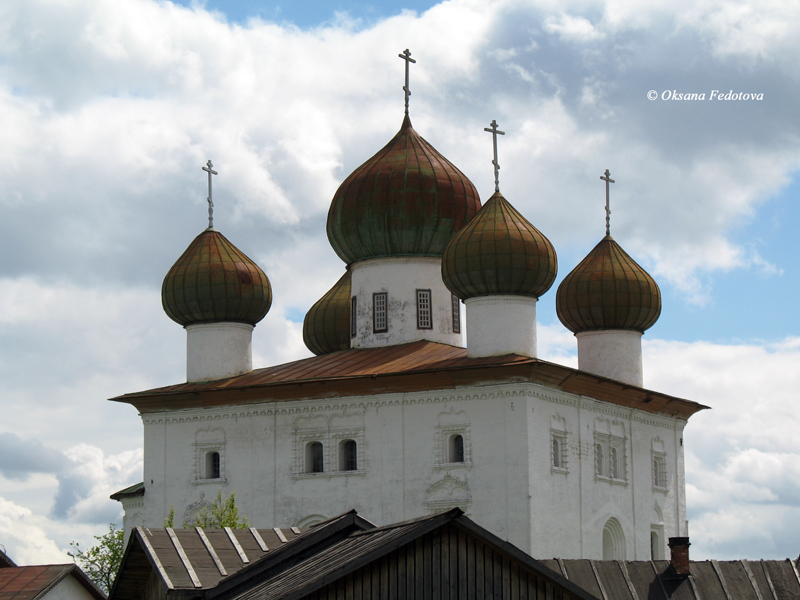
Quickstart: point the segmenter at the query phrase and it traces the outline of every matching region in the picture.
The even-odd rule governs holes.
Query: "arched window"
[[[561,440],[557,437],[553,436],[552,441],[552,466],[556,468],[562,468],[561,445]]]
[[[305,467],[306,473],[321,473],[324,471],[323,450],[323,445],[319,442],[311,442],[306,445]]]
[[[464,440],[462,435],[457,434],[450,437],[449,452],[449,463],[465,463],[464,450]]]
[[[603,465],[604,463],[603,448],[599,443],[595,445],[595,449],[596,457],[595,455],[596,464],[595,462],[596,470],[596,474],[603,477],[604,473]]]
[[[603,560],[625,560],[625,537],[621,526],[618,520],[612,517],[605,524],[602,535],[603,555]]]
[[[205,479],[220,479],[220,456],[219,452],[207,452],[205,458]]]
[[[357,443],[353,440],[343,440],[339,446],[339,471],[356,471],[358,468],[357,453]]]

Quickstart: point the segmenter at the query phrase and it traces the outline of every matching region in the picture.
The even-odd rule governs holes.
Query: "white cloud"
[[[796,118],[799,10],[784,3],[679,2],[671,8],[626,0],[576,3],[450,0],[419,14],[409,11],[368,25],[340,16],[310,31],[254,19],[243,25],[228,25],[220,14],[151,0],[78,0],[67,3],[20,0],[0,4],[0,208],[0,232],[8,250],[0,255],[0,321],[3,427],[72,457],[71,497],[63,496],[65,518],[94,532],[91,516],[118,507],[102,495],[136,481],[136,455],[125,454],[141,442],[141,425],[132,407],[104,402],[110,396],[183,380],[185,333],[160,311],[160,279],[205,223],[205,181],[199,167],[211,157],[220,174],[214,182],[216,226],[267,271],[275,292],[274,308],[253,334],[256,366],[306,357],[298,317],[340,277],[344,267],[329,247],[324,231],[328,204],[339,182],[391,138],[402,118],[402,62],[395,56],[407,46],[413,53],[411,112],[417,129],[474,181],[485,197],[492,187],[491,150],[483,129],[493,117],[507,133],[500,148],[501,183],[508,199],[553,241],[561,257],[590,246],[602,236],[604,217],[599,175],[608,166],[617,180],[612,193],[612,232],[624,247],[683,300],[714,305],[709,273],[749,268],[777,275],[790,271],[732,233],[790,183],[800,165]],[[690,492],[698,505],[692,533],[743,522],[748,509],[769,529],[775,523],[760,512],[777,503],[789,514],[795,472],[784,468],[797,452],[792,423],[798,343],[789,337],[780,344],[645,343],[645,374],[649,387],[715,405],[689,424]],[[646,101],[648,89],[704,90],[713,85],[764,90],[764,104],[681,104]],[[574,337],[558,327],[540,327],[540,356],[575,365]],[[54,529],[63,548],[62,521],[48,521],[36,511],[25,526]],[[0,487],[15,512],[25,488]],[[39,473],[24,484],[47,488]]]

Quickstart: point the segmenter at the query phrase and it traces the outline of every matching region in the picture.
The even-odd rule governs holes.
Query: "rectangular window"
[[[452,294],[452,329],[453,333],[460,333],[460,301],[458,297]]]
[[[373,293],[373,332],[375,333],[386,332],[388,329],[387,314],[387,299],[388,295],[385,291],[378,293]]]
[[[431,295],[431,290],[421,290],[417,289],[417,313],[418,329],[432,329],[432,318]]]
[[[655,488],[665,489],[667,488],[667,484],[666,461],[663,455],[653,455],[653,484]]]
[[[355,338],[357,334],[357,323],[356,319],[357,309],[357,297],[353,296],[351,299],[350,329],[351,338]]]

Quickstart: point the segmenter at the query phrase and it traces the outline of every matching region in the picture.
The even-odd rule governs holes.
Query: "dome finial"
[[[494,157],[492,163],[494,167],[495,183],[495,192],[499,192],[499,170],[500,168],[498,160],[497,143],[497,134],[505,135],[505,132],[498,130],[496,120],[492,120],[490,128],[484,128],[485,131],[492,133],[493,137],[493,147]]]
[[[213,170],[213,165],[210,159],[209,159],[206,166],[202,167],[202,170],[208,172],[208,195],[207,199],[209,206],[208,210],[209,216],[209,223],[208,230],[213,230],[213,206],[214,206],[212,198],[212,175],[218,175],[217,171]]]
[[[411,53],[409,49],[405,49],[404,52],[398,55],[401,58],[405,61],[405,84],[403,88],[405,95],[405,115],[409,115],[409,97],[411,94],[409,86],[409,63],[416,63],[416,60],[411,58]]]
[[[608,169],[606,169],[604,175],[599,178],[605,181],[606,189],[606,204],[605,208],[606,212],[606,236],[610,235],[610,218],[611,210],[610,212],[609,193],[609,183],[615,183],[615,180],[610,178],[610,173]]]

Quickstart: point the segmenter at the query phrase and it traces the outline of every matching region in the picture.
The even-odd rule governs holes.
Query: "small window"
[[[596,473],[598,476],[602,476],[605,474],[603,469],[604,463],[604,458],[603,447],[599,443],[595,445],[595,459]]]
[[[661,560],[660,551],[659,553],[660,545],[658,532],[654,531],[651,531],[650,543],[651,555],[651,560]]]
[[[450,437],[449,452],[449,463],[465,463],[464,446],[464,440],[462,435],[457,434]]]
[[[373,293],[373,332],[375,333],[386,332],[388,329],[387,314],[387,300],[388,294],[385,292]]]
[[[616,479],[618,476],[618,453],[616,447],[610,447],[610,471],[609,475],[612,479]]]
[[[357,443],[353,440],[345,440],[340,443],[339,470],[342,471],[356,471],[358,468],[357,453]]]
[[[351,298],[350,331],[351,338],[355,338],[357,334],[357,322],[356,318],[357,312],[357,298],[358,297],[354,296]]]
[[[311,442],[306,445],[306,473],[321,473],[324,471],[323,452],[323,445],[319,442]]]
[[[554,436],[552,439],[552,466],[556,468],[563,468],[562,462],[561,451],[561,440],[557,437]]]
[[[460,333],[460,301],[458,297],[451,293],[452,307],[452,329],[453,333]]]
[[[659,455],[653,457],[653,483],[654,487],[663,489],[667,488],[667,483],[666,462],[663,456],[657,456]]]
[[[417,313],[418,329],[432,329],[431,290],[421,290],[417,289]]]
[[[220,452],[207,452],[205,458],[205,479],[220,479]]]

